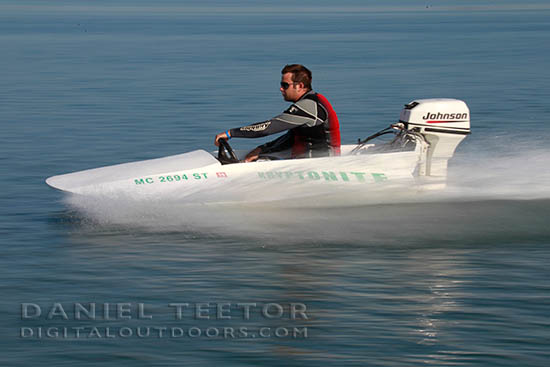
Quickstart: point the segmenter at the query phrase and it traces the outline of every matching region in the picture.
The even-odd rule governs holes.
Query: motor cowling
[[[468,107],[464,101],[454,99],[441,98],[437,99],[423,99],[415,100],[405,105],[400,115],[400,122],[405,124],[406,128],[411,130],[415,130],[424,136],[429,145],[424,163],[420,165],[418,174],[421,176],[430,176],[436,178],[445,179],[447,175],[447,170],[448,160],[453,156],[455,151],[458,146],[470,132],[470,112]]]
[[[405,123],[408,129],[412,129],[419,126],[421,132],[442,132],[466,134],[470,133],[470,112],[468,107],[464,101],[453,99],[439,98],[441,99],[422,99],[413,101],[405,105],[400,115],[400,122]]]

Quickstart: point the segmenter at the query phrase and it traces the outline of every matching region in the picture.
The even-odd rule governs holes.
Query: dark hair
[[[281,72],[282,74],[291,73],[293,74],[292,78],[293,82],[299,83],[300,82],[304,84],[304,87],[310,90],[312,89],[311,85],[312,79],[312,75],[311,71],[304,66],[299,64],[291,64],[284,67]]]

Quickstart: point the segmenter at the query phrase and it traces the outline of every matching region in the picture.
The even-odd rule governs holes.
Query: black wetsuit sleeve
[[[282,131],[288,130],[305,125],[311,127],[321,124],[325,121],[318,117],[318,106],[315,101],[308,99],[302,99],[291,106],[281,114],[271,119],[246,126],[229,130],[231,137],[248,138],[255,138],[262,137],[278,133]]]

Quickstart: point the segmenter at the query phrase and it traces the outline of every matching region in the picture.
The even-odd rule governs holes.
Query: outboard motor
[[[418,176],[427,176],[435,178],[445,179],[447,175],[447,165],[448,161],[453,155],[457,147],[470,132],[470,112],[465,102],[455,99],[425,99],[415,100],[405,105],[400,115],[400,122],[405,124],[407,129],[416,131],[422,134],[429,144],[425,162],[419,166]]]

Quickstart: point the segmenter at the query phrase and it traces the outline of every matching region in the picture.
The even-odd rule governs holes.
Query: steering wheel
[[[218,160],[223,164],[239,163],[239,161],[234,151],[230,146],[227,140],[225,139],[219,139],[218,141],[219,145],[218,156]]]

